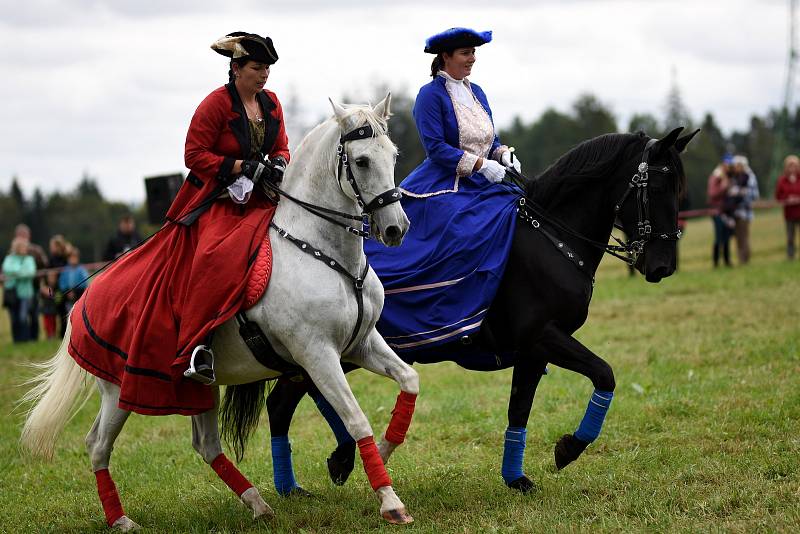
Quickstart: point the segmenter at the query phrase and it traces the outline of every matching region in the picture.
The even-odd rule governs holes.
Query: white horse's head
[[[374,107],[365,105],[359,106],[351,105],[346,107],[331,100],[335,120],[338,124],[341,138],[353,133],[356,138],[360,128],[369,127],[373,134],[365,138],[357,138],[343,142],[342,157],[346,157],[355,187],[351,185],[346,168],[341,166],[338,177],[342,193],[356,203],[358,194],[371,213],[371,230],[377,239],[389,246],[399,246],[410,224],[403,210],[400,202],[394,200],[399,199],[399,191],[389,194],[395,187],[394,178],[394,170],[397,154],[397,149],[388,136],[388,120],[390,116],[391,93]]]

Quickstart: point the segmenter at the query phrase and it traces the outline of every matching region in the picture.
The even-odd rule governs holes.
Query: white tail
[[[93,390],[86,390],[89,374],[74,362],[67,349],[71,333],[71,326],[68,322],[65,336],[57,353],[49,361],[31,365],[41,370],[41,374],[25,383],[34,385],[20,400],[19,404],[36,403],[29,409],[20,440],[21,445],[32,454],[48,459],[52,458],[55,443],[58,436],[65,426],[71,415],[81,407]],[[80,393],[86,391],[82,400]]]

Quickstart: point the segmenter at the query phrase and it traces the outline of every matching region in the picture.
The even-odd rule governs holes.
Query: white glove
[[[513,167],[516,172],[521,173],[521,164],[518,158],[515,156],[512,162],[512,152],[507,150],[501,153],[500,162],[503,166],[507,167]]]
[[[487,158],[483,158],[483,163],[478,172],[484,175],[484,176],[489,182],[496,183],[501,182],[505,176],[506,170],[502,165],[495,161]]]
[[[236,181],[227,187],[230,196],[234,203],[239,204],[243,204],[247,203],[251,195],[254,183],[248,178],[244,176],[239,176]]]

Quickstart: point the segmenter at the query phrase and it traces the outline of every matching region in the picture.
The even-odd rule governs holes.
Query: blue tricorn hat
[[[461,48],[477,47],[492,41],[492,31],[478,32],[469,28],[455,27],[427,38],[424,53],[438,54],[446,51],[450,51]]]

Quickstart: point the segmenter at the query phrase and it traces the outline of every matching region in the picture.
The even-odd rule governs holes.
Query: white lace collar
[[[474,103],[474,99],[469,80],[465,78],[458,80],[454,78],[446,72],[441,69],[437,74],[445,79],[447,88],[455,100],[466,107],[471,108]]]

